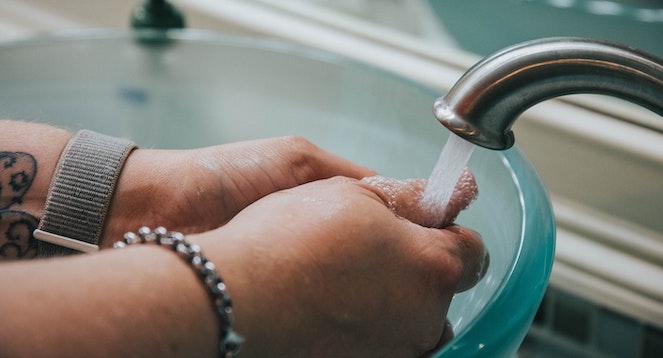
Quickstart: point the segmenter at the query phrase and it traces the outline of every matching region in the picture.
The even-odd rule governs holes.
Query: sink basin
[[[188,30],[169,33],[167,42],[147,41],[155,34],[105,30],[11,42],[0,44],[0,111],[4,117],[49,123],[73,130],[87,128],[112,135],[130,137],[142,147],[190,148],[262,137],[301,135],[326,149],[378,170],[381,174],[397,178],[428,177],[449,134],[433,117],[431,107],[434,99],[441,95],[438,91],[371,66],[318,50],[280,42]],[[531,323],[546,288],[553,260],[554,244],[554,222],[549,200],[538,176],[517,149],[498,152],[477,148],[468,165],[475,174],[480,193],[477,201],[459,216],[457,222],[481,232],[491,255],[491,266],[485,278],[474,288],[455,297],[449,315],[456,334],[455,339],[436,355],[440,357],[507,356],[515,354]]]

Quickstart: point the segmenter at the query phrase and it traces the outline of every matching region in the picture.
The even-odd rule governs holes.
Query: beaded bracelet
[[[160,226],[153,231],[146,227],[140,227],[137,235],[132,232],[125,233],[123,241],[119,241],[114,244],[114,248],[122,248],[135,243],[153,243],[170,248],[174,251],[192,267],[203,282],[213,302],[220,321],[220,331],[219,342],[220,358],[230,358],[236,356],[244,339],[233,330],[233,317],[232,302],[226,287],[213,263],[204,257],[199,246],[186,241],[182,233],[168,231]]]

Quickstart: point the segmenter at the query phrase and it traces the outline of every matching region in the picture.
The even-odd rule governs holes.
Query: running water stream
[[[460,176],[473,152],[475,145],[450,132],[448,140],[442,150],[437,163],[433,170],[421,200],[421,204],[424,210],[436,217],[445,217],[445,212]]]

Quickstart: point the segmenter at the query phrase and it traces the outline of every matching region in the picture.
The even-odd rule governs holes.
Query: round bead
[[[167,235],[168,232],[167,231],[164,227],[160,226],[154,230],[154,232],[158,237],[163,236]]]
[[[202,257],[198,255],[196,255],[191,259],[191,263],[195,268],[199,270],[203,267],[204,261]]]
[[[138,239],[137,235],[132,232],[128,232],[124,234],[124,239],[127,244],[132,244],[136,243],[139,239]]]
[[[183,257],[188,259],[189,254],[188,245],[187,245],[184,243],[178,243],[175,248],[178,253],[179,254]]]
[[[216,268],[213,262],[208,261],[204,264],[204,268],[209,271],[214,271]]]

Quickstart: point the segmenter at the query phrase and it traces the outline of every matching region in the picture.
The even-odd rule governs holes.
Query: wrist
[[[196,243],[191,242],[180,232],[169,231],[163,227],[158,227],[153,230],[144,226],[135,233],[131,232],[124,233],[124,239],[114,244],[114,248],[122,248],[136,244],[151,244],[162,247],[174,253],[187,263],[201,281],[207,292],[218,319],[218,346],[220,357],[228,358],[235,357],[241,347],[243,339],[234,329],[233,306],[227,286],[219,274],[215,264],[204,255],[200,246]]]
[[[187,182],[186,151],[143,149],[136,149],[129,155],[119,178],[114,196],[109,209],[104,232],[103,248],[112,247],[114,242],[122,238],[123,234],[142,226],[154,227],[161,226],[187,234],[195,231],[191,226],[197,219],[191,210],[185,204],[195,203],[197,199],[184,192],[191,185],[196,185]]]
[[[153,207],[159,208],[163,207],[158,201],[164,194],[159,178],[164,171],[154,164],[154,160],[150,160],[152,150],[135,149],[127,158],[117,183],[115,192],[109,208],[103,233],[102,248],[112,247],[114,242],[121,240],[123,234],[143,225],[155,226],[154,210],[149,209]]]
[[[116,238],[121,238],[124,233],[144,225],[151,227],[163,226],[185,234],[201,233],[217,228],[227,220],[224,215],[225,209],[222,181],[219,168],[202,165],[206,154],[200,150],[170,150],[136,149],[128,157],[118,182],[104,230],[104,236],[112,239],[103,241],[103,248],[111,247]]]

